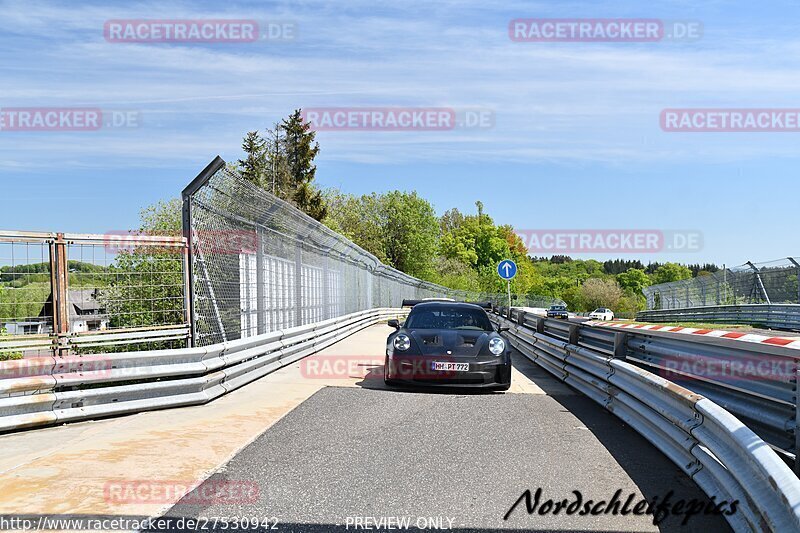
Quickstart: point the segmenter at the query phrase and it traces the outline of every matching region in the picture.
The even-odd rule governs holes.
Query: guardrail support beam
[[[628,334],[624,332],[616,332],[614,336],[614,347],[613,351],[615,359],[626,359],[627,355],[627,346]]]
[[[536,321],[536,329],[537,333],[544,333],[545,319],[540,317],[538,317]]]
[[[578,324],[570,324],[569,329],[569,343],[573,345],[578,345],[579,341],[580,331]]]

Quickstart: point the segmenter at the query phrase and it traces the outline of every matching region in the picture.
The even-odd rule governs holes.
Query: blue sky
[[[800,85],[800,41],[796,29],[800,8],[787,1],[758,5],[748,2],[562,2],[383,2],[357,0],[348,2],[0,2],[0,108],[80,106],[135,111],[142,121],[138,127],[81,132],[0,132],[0,228],[101,233],[136,227],[139,209],[155,201],[174,196],[217,154],[230,161],[239,158],[241,138],[247,130],[265,128],[297,107],[439,107],[492,110],[495,127],[444,131],[377,132],[335,131],[319,132],[318,183],[356,194],[394,189],[416,190],[442,212],[453,206],[470,212],[479,198],[496,221],[527,229],[690,229],[704,233],[704,249],[693,253],[645,254],[639,259],[738,264],[800,254],[796,229],[799,133],[667,133],[659,128],[659,112],[665,108],[797,108]],[[701,21],[703,39],[686,42],[628,43],[514,43],[507,37],[508,22],[516,18],[615,18],[620,17]],[[105,20],[124,19],[207,19],[240,18],[296,23],[296,38],[279,42],[190,44],[124,44],[107,42],[102,35]]]

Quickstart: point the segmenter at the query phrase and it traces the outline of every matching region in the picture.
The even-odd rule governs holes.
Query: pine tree
[[[238,160],[238,165],[239,171],[246,180],[259,187],[265,187],[265,177],[267,173],[267,165],[266,142],[257,131],[249,131],[243,139],[242,148],[247,158]]]
[[[327,212],[321,192],[314,186],[313,181],[315,177],[316,167],[313,162],[320,149],[315,139],[316,132],[303,120],[300,109],[296,109],[293,114],[281,122],[280,129],[285,133],[283,138],[289,181],[286,190],[280,190],[280,196],[290,201],[300,209],[316,220],[321,220]]]

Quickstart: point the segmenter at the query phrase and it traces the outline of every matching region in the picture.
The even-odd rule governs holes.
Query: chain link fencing
[[[800,286],[798,282],[800,275],[800,263],[795,257],[788,258],[759,263],[748,262],[742,265],[689,279],[650,286],[644,289],[648,310],[678,309],[682,308],[727,305],[758,304],[800,304]]]
[[[399,307],[403,299],[443,297],[469,301],[505,301],[506,295],[492,295],[454,290],[415,278],[381,263],[376,257],[279,198],[245,180],[218,156],[183,192],[184,227],[190,242],[190,281],[193,293],[193,337],[195,345],[202,346],[304,325],[372,308]],[[544,306],[554,302],[548,299],[528,299],[520,297],[517,305]]]

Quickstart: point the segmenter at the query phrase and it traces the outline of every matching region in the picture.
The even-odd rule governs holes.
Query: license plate
[[[469,371],[469,363],[438,362],[432,362],[431,366],[432,370],[437,371],[462,371],[466,372]]]

